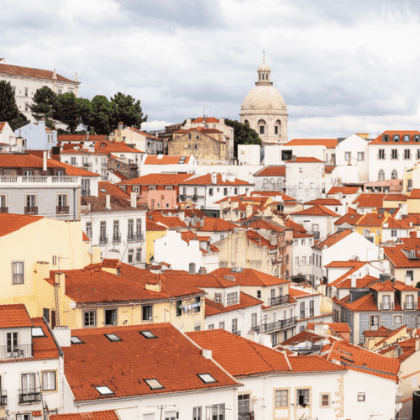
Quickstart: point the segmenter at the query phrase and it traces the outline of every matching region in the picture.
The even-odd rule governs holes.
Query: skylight
[[[163,387],[157,379],[145,379],[145,381],[150,388],[153,389],[162,389]]]
[[[234,267],[231,269],[231,273],[241,273],[243,270],[243,268],[241,267]]]
[[[81,339],[76,336],[71,336],[71,343],[74,344],[81,344],[84,342]]]
[[[106,189],[100,188],[99,190],[104,193],[108,192],[107,191]]]
[[[111,333],[109,334],[104,334],[105,336],[106,337],[112,342],[122,341],[121,340],[116,334]]]
[[[199,378],[205,383],[213,383],[217,382],[209,373],[205,373],[203,374],[198,374]]]
[[[45,337],[45,334],[42,328],[40,327],[33,327],[32,330],[32,337]]]
[[[140,331],[140,334],[144,336],[144,337],[148,339],[157,338],[153,333],[147,330],[145,331]]]
[[[95,386],[96,390],[102,395],[111,395],[115,393],[107,386],[103,385],[101,386]]]

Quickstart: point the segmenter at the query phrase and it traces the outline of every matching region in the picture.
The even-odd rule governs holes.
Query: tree
[[[25,115],[20,112],[17,106],[13,90],[10,82],[0,81],[0,121],[4,122],[8,122],[13,131],[25,125],[29,122]]]
[[[111,120],[111,129],[116,129],[119,122],[123,122],[126,126],[134,127],[140,129],[143,122],[147,121],[147,116],[143,117],[142,109],[140,105],[140,101],[135,99],[129,95],[125,95],[119,92],[111,98],[111,101],[113,108]]]
[[[91,132],[91,128],[93,123],[93,115],[92,106],[91,102],[87,99],[83,98],[77,98],[76,101],[79,110],[80,122],[82,124],[86,127],[86,132],[89,133]]]
[[[75,95],[72,93],[65,93],[57,96],[56,107],[54,115],[55,119],[61,122],[67,126],[70,133],[74,134],[80,122],[80,117],[79,108],[76,99]]]
[[[57,96],[48,86],[43,86],[42,88],[38,89],[35,93],[33,100],[34,103],[30,107],[33,116],[37,121],[42,120],[55,119],[55,114],[57,110]]]
[[[112,103],[106,97],[101,95],[98,95],[93,98],[91,103],[92,107],[92,124],[97,134],[109,134],[111,131],[111,121],[113,109]]]
[[[234,154],[237,158],[237,150],[239,144],[257,144],[261,146],[262,143],[256,131],[249,127],[249,125],[246,125],[234,120],[225,119],[225,124],[234,128]]]

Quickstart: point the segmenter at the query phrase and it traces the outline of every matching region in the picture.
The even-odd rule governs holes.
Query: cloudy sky
[[[420,115],[420,0],[119,0],[16,0],[4,2],[0,16],[0,57],[5,57],[10,64],[53,70],[72,80],[77,71],[81,82],[80,96],[90,98],[98,94],[110,96],[119,91],[140,99],[148,121],[142,128],[153,129],[202,114],[205,107],[205,115],[238,119],[241,102],[256,80],[256,70],[262,61],[262,51],[266,50],[266,61],[272,69],[271,79],[284,97],[289,111],[289,139],[300,137],[343,137],[356,132],[379,133],[386,129],[419,129]]]

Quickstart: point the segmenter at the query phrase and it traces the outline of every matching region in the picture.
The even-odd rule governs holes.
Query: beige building
[[[258,69],[258,79],[254,86],[246,96],[241,106],[240,117],[242,123],[248,125],[257,132],[264,145],[268,145],[283,144],[287,142],[287,124],[288,116],[286,104],[281,94],[274,86],[270,79],[271,70],[264,60],[262,65]]]

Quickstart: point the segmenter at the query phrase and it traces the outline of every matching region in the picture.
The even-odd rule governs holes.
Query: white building
[[[313,268],[312,253],[313,255],[312,247],[314,244],[314,237],[313,235],[303,231],[299,232],[294,230],[293,235],[293,241],[291,261],[291,269],[292,277],[303,277],[308,280],[312,280],[313,273],[312,266]]]
[[[0,59],[0,79],[10,83],[15,94],[16,103],[20,111],[31,121],[35,121],[31,114],[30,107],[33,103],[33,98],[37,90],[45,86],[49,87],[55,94],[70,93],[74,93],[77,98],[80,83],[78,79],[77,72],[74,81],[66,78],[56,73],[56,71],[42,70],[8,64],[5,59]]]
[[[284,165],[280,166],[274,166],[266,166],[254,174],[254,178],[255,188],[256,191],[278,191],[284,193],[286,189],[285,186],[286,167]]]
[[[61,351],[57,345],[48,326],[42,318],[30,318],[24,304],[0,305],[0,419],[32,420],[35,412],[41,413],[48,406],[50,414],[62,412],[63,390],[63,359]]]
[[[145,243],[146,237],[146,215],[147,207],[143,205],[137,205],[137,194],[132,192],[130,201],[123,198],[107,194],[103,197],[95,197],[91,196],[82,198],[82,216],[81,218],[83,230],[93,245],[99,246],[102,258],[118,259],[123,262],[134,265],[138,267],[144,267],[146,260],[146,247]]]
[[[238,144],[238,159],[239,165],[261,165],[261,145],[252,145]]]
[[[83,168],[89,171],[97,174],[101,176],[101,180],[103,181],[107,179],[107,154],[103,152],[95,152],[93,147],[88,149],[80,149],[76,147],[75,149],[67,149],[60,152],[60,161],[75,167]]]
[[[386,131],[368,144],[369,166],[369,181],[382,181],[392,179],[402,179],[404,174],[404,170],[413,167],[420,158],[420,131]]]
[[[8,151],[6,152],[15,151],[23,151],[23,146],[22,141],[18,142],[15,135],[8,122],[0,122],[0,152]]]

